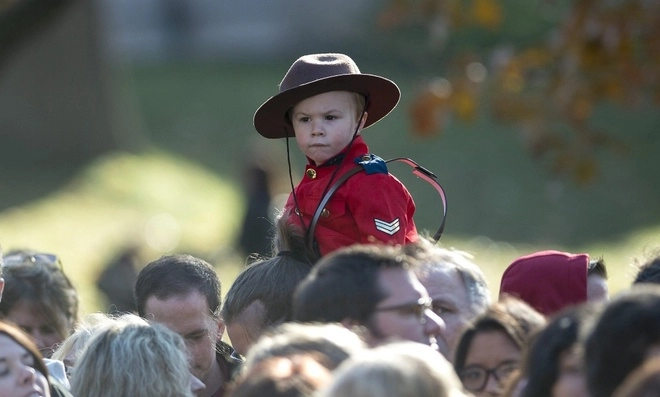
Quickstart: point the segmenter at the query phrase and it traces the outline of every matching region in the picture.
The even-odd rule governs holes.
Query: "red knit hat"
[[[565,307],[587,301],[587,271],[590,257],[586,254],[574,254],[557,251],[549,250],[534,253],[518,258],[507,267],[502,276],[500,288],[500,296],[507,294],[519,297],[540,312],[548,316]]]

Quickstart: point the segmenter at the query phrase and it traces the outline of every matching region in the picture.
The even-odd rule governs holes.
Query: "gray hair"
[[[456,271],[466,287],[469,305],[473,315],[478,315],[486,311],[491,303],[491,298],[490,291],[484,273],[473,261],[473,256],[466,252],[450,248],[450,249],[437,246],[428,239],[420,237],[417,242],[408,245],[404,247],[405,252],[419,261],[419,266],[414,270],[420,279],[424,279],[434,272],[444,272],[452,269]]]
[[[462,390],[461,382],[448,361],[439,353],[428,346],[413,342],[406,341],[387,344],[364,352],[353,357],[342,364],[335,372],[334,378],[328,386],[320,392],[319,397],[338,397],[349,396],[372,397],[466,397]]]
[[[71,393],[78,397],[114,397],[118,396],[149,397],[153,396],[166,397],[194,397],[190,387],[191,375],[189,371],[184,341],[180,336],[162,325],[127,321],[120,321],[103,329],[90,340],[74,370],[71,382]]]

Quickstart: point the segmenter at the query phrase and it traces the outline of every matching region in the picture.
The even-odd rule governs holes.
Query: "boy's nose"
[[[322,125],[322,123],[318,122],[313,122],[312,127],[312,135],[315,136],[319,136],[324,135],[324,131]]]

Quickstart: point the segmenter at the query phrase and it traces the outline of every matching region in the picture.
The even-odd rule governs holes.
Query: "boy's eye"
[[[326,118],[326,120],[334,120],[338,118],[334,115],[328,115],[324,118]]]
[[[308,117],[300,117],[299,120],[301,122],[307,122],[311,119]]]

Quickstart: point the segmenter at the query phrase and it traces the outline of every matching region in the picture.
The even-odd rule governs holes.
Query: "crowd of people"
[[[284,77],[278,92],[256,111],[254,121],[257,131],[266,138],[285,138],[293,137],[308,161],[302,181],[293,189],[276,224],[272,252],[247,265],[230,285],[223,300],[221,282],[212,263],[187,253],[172,253],[141,264],[130,246],[98,281],[104,292],[118,285],[124,290],[112,313],[79,314],[79,298],[57,255],[36,250],[13,250],[0,257],[0,397],[469,397],[637,397],[660,396],[660,317],[660,255],[643,264],[632,286],[610,298],[605,261],[587,254],[545,250],[518,257],[503,272],[498,292],[487,284],[482,270],[469,254],[437,244],[445,219],[433,239],[418,234],[413,217],[415,206],[409,191],[387,170],[386,161],[370,153],[360,132],[386,116],[399,103],[399,87],[384,77],[362,74],[352,59],[342,54],[312,54],[296,60]],[[432,173],[417,167],[417,175],[431,181]]]
[[[313,263],[305,255],[304,237],[294,229],[281,228],[274,254],[247,265],[229,287],[223,303],[221,283],[212,264],[189,254],[167,254],[141,267],[134,285],[135,311],[79,314],[78,295],[57,256],[35,250],[11,251],[2,256],[0,315],[0,397],[35,396],[157,396],[198,397],[315,396],[319,397],[416,396],[614,397],[659,395],[660,365],[657,358],[660,340],[660,255],[641,265],[632,286],[610,297],[607,291],[607,271],[603,259],[557,251],[541,251],[515,259],[503,274],[496,300],[478,265],[466,252],[445,248],[424,237],[407,245],[357,244],[337,249]],[[591,294],[589,277],[598,277],[598,294]]]

